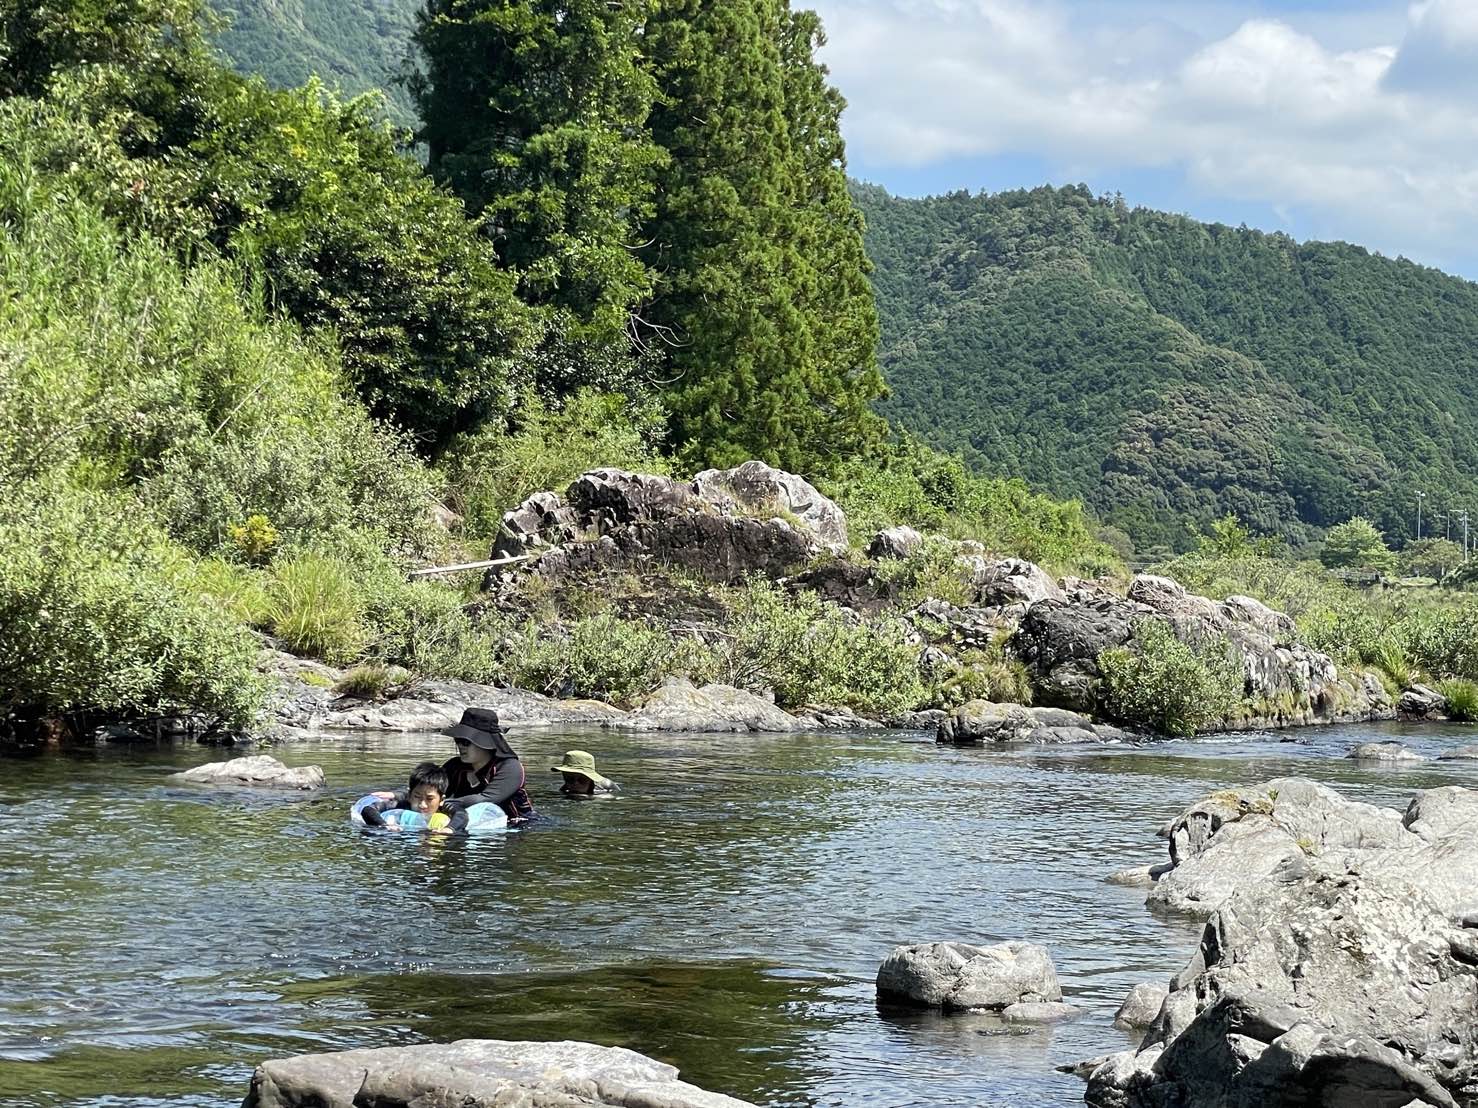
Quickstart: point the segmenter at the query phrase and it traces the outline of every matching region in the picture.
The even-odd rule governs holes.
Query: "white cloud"
[[[1091,174],[1099,186],[1112,188],[1114,174],[1152,168],[1179,170],[1190,187],[1208,197],[1254,202],[1280,212],[1299,213],[1322,234],[1441,263],[1459,242],[1478,244],[1478,130],[1478,1],[1426,0],[1405,11],[1405,27],[1360,10],[1340,19],[1245,17],[1235,4],[1016,2],[1009,0],[825,0],[819,6],[832,40],[822,56],[851,105],[845,121],[851,159],[875,167],[922,167],[950,160],[1002,155],[1031,157]]]

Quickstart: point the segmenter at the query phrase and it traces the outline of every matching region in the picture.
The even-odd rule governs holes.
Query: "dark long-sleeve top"
[[[449,778],[449,797],[462,806],[482,802],[498,804],[511,821],[531,819],[536,813],[526,788],[526,776],[521,761],[515,756],[496,757],[483,768],[480,774],[454,756],[442,765]]]
[[[393,799],[380,799],[361,808],[361,814],[367,824],[374,826],[384,821],[376,817],[387,811],[411,809],[409,790],[396,790]],[[465,831],[468,825],[468,816],[462,805],[444,803],[439,810],[449,818],[447,830],[453,833]]]

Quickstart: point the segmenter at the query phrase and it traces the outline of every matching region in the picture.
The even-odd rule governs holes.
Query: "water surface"
[[[1478,782],[1478,763],[1432,762],[1395,770],[1342,759],[1354,742],[1397,737],[1427,755],[1474,740],[1473,730],[1449,726],[1363,725],[1221,738],[1167,744],[997,751],[939,748],[915,735],[882,732],[771,736],[686,736],[538,730],[513,733],[545,819],[536,829],[474,840],[427,840],[356,831],[346,821],[348,802],[373,788],[400,783],[416,760],[450,755],[450,740],[434,734],[356,737],[277,750],[288,764],[322,764],[330,787],[316,796],[181,786],[168,775],[222,755],[195,747],[112,748],[0,758],[0,888],[5,889],[0,969],[0,1103],[16,1108],[237,1106],[258,1061],[285,1054],[463,1038],[580,1039],[630,1047],[677,1065],[689,1081],[764,1105],[1081,1105],[1082,1084],[1052,1066],[1132,1044],[1109,1020],[1131,985],[1170,977],[1194,948],[1199,926],[1146,911],[1142,892],[1102,883],[1111,871],[1164,858],[1154,828],[1203,791],[1291,774],[1311,776],[1357,798],[1403,807],[1415,789]],[[991,1017],[880,1013],[873,998],[876,968],[895,943],[936,940],[1041,942],[1051,949],[1068,1000],[1087,1013],[1071,1024],[1023,1031]],[[560,801],[551,767],[570,746],[589,748],[624,791],[612,800]]]

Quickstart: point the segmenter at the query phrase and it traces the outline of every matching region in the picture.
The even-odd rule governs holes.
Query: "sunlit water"
[[[399,784],[414,761],[451,753],[441,735],[349,738],[277,751],[290,764],[322,764],[330,787],[317,796],[179,786],[168,775],[221,755],[198,747],[114,749],[0,759],[0,1103],[9,1106],[236,1106],[258,1061],[286,1054],[461,1038],[578,1039],[629,1047],[675,1064],[694,1083],[765,1105],[1080,1105],[1082,1085],[1053,1066],[1131,1044],[1110,1017],[1132,984],[1168,978],[1195,947],[1197,925],[1146,911],[1142,892],[1103,883],[1112,871],[1164,858],[1154,828],[1203,791],[1297,773],[1328,782],[1350,796],[1403,807],[1414,789],[1478,782],[1478,763],[1435,762],[1394,770],[1343,759],[1352,743],[1396,736],[1429,756],[1478,737],[1461,727],[1387,725],[1310,730],[1169,744],[1000,751],[939,748],[915,735],[876,732],[775,736],[652,736],[549,730],[514,732],[545,818],[535,829],[477,840],[427,840],[354,830],[346,820],[348,802],[374,787]],[[895,1015],[877,1010],[872,979],[894,944],[945,939],[983,943],[1021,938],[1047,945],[1079,1021],[1027,1031],[986,1016]],[[569,746],[589,747],[625,791],[609,801],[558,801],[551,767]]]

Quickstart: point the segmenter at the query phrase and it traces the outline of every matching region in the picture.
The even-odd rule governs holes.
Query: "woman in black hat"
[[[496,711],[483,708],[467,708],[457,725],[446,731],[456,742],[459,754],[442,765],[449,778],[448,798],[465,805],[486,802],[498,804],[507,815],[510,823],[532,819],[536,813],[525,787],[525,772],[520,760],[508,745]]]

